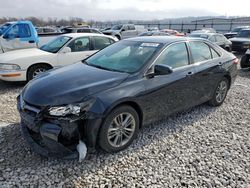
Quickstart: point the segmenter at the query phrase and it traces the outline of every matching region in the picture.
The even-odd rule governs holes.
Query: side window
[[[126,32],[128,30],[128,26],[126,25],[124,25],[123,28]]]
[[[91,33],[93,33],[102,34],[100,32],[94,29],[91,29]]]
[[[212,48],[209,48],[211,49],[212,57],[213,58],[217,58],[221,56]]]
[[[226,40],[222,37],[224,36],[216,35],[216,38],[218,42],[224,42]]]
[[[211,55],[210,47],[206,44],[204,42],[200,42],[194,41],[196,42],[189,42],[190,47],[192,55],[194,62],[195,63],[204,61],[208,60],[212,58]]]
[[[211,36],[209,39],[209,41],[214,42],[216,42],[215,36]]]
[[[129,30],[135,30],[135,26],[134,25],[130,25],[128,26]]]
[[[77,33],[90,33],[90,30],[88,29],[79,29],[78,28]]]
[[[164,51],[163,52],[156,61],[156,64],[164,64],[169,66],[173,68],[176,68],[184,66],[189,64],[189,60],[188,55],[187,48],[185,44],[186,43],[178,43],[170,46]]]
[[[12,38],[26,38],[31,37],[31,35],[29,27],[27,24],[18,24],[14,26],[13,26],[9,32],[8,31],[8,35]]]
[[[90,49],[90,41],[88,37],[84,37],[76,39],[71,42],[69,42],[71,43],[67,46],[71,48],[71,52],[87,51],[91,50]]]
[[[110,39],[105,37],[95,36],[93,38],[94,50],[100,50],[106,47],[111,44]]]

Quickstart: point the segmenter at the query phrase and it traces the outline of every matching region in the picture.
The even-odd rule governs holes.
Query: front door
[[[144,103],[147,111],[145,121],[153,122],[158,119],[162,119],[168,116],[168,115],[182,110],[188,108],[194,104],[195,97],[194,92],[194,88],[195,80],[193,77],[195,70],[194,65],[189,64],[189,57],[187,49],[185,42],[179,42],[181,43],[176,43],[166,48],[156,61],[155,64],[164,64],[173,68],[173,72],[168,75],[163,75],[155,76],[152,78],[145,78],[145,85],[147,93]]]
[[[86,58],[96,52],[96,51],[91,49],[90,40],[90,38],[88,37],[80,37],[82,38],[78,38],[72,41],[66,46],[63,48],[68,47],[71,49],[71,52],[64,53],[62,48],[58,54],[58,66],[63,66],[72,64],[80,61]]]

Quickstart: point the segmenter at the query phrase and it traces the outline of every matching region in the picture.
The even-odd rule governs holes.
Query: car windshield
[[[136,72],[144,66],[158,51],[161,48],[162,44],[158,43],[137,42],[135,41],[121,41],[119,42],[114,44],[100,51],[96,54],[84,61],[87,65],[93,66],[102,69],[120,72],[132,73]]]
[[[122,25],[116,25],[112,27],[111,30],[120,30],[122,27]]]
[[[196,38],[201,38],[208,39],[208,35],[204,34],[190,34],[189,37]]]
[[[41,50],[53,53],[57,53],[71,38],[66,36],[62,36],[60,37],[59,37],[46,44],[40,48]]]
[[[242,30],[238,33],[237,37],[246,38],[250,38],[250,30]]]
[[[0,36],[9,28],[10,28],[12,24],[8,23],[1,25],[0,28]]]

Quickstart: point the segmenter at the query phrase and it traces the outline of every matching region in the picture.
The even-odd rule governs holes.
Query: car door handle
[[[30,41],[28,42],[30,43],[34,43],[36,42],[32,40]]]
[[[188,72],[186,76],[188,77],[194,74],[195,73],[191,71],[189,72]]]

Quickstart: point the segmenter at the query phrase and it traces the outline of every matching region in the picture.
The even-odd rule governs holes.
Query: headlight
[[[13,64],[4,64],[0,63],[0,69],[9,70],[20,70],[21,69],[19,65]]]
[[[94,100],[90,100],[82,103],[76,104],[71,104],[64,106],[57,107],[53,107],[49,108],[49,114],[53,116],[58,116],[75,115],[80,115],[81,112],[86,111],[91,107],[94,102]]]

